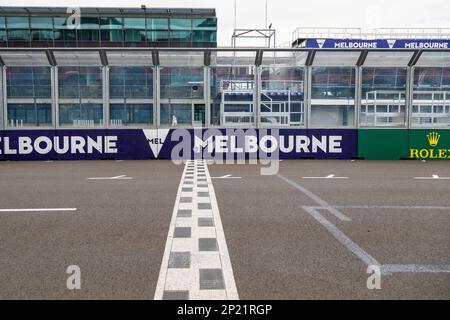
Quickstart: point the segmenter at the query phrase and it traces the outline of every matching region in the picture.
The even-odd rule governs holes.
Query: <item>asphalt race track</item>
[[[279,162],[279,171],[272,175],[261,175],[261,164],[213,164],[198,160],[178,165],[168,161],[106,161],[0,162],[0,299],[302,299],[450,299],[450,167],[447,161],[332,161],[300,160]],[[79,266],[81,271],[81,290],[68,290],[66,268],[71,265]],[[368,290],[368,265],[377,265],[381,271],[381,289]]]

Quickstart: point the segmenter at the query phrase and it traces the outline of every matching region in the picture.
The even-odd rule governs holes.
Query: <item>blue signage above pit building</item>
[[[414,40],[410,39],[404,40],[369,40],[347,39],[306,39],[306,48],[329,49],[450,49],[450,40]]]

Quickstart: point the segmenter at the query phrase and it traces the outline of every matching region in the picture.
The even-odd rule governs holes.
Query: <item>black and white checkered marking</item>
[[[214,190],[205,160],[187,161],[180,184],[174,209],[157,286],[154,298],[158,300],[164,299],[187,300],[210,299],[219,300],[230,299],[235,300],[239,299],[224,234]]]

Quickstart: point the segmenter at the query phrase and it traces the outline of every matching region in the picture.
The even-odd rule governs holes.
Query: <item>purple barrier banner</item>
[[[0,160],[47,160],[51,159],[72,160],[120,159],[129,160],[151,159],[154,158],[145,137],[143,130],[119,130],[97,129],[88,129],[84,130],[18,130],[4,131],[0,139]]]
[[[417,40],[411,39],[375,39],[371,40],[355,39],[307,39],[305,43],[307,48],[313,48],[344,49],[450,49],[450,40],[438,39],[421,39]]]
[[[241,128],[237,129],[89,129],[59,130],[13,130],[0,132],[0,160],[47,160],[51,159],[76,160],[113,159],[120,160],[166,159],[181,160],[198,158],[219,159],[299,159],[303,158],[320,159],[349,159],[357,157],[357,129],[250,129]]]
[[[178,129],[169,131],[157,157],[168,159],[201,158],[230,159],[247,159],[252,158],[275,159],[299,159],[303,158],[324,159],[349,159],[357,157],[357,130],[349,129],[198,129],[200,130],[190,129],[184,130]]]

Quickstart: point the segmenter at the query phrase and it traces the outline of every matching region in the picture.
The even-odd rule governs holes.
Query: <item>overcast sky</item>
[[[430,27],[450,28],[450,0],[332,0],[268,0],[268,20],[277,31],[277,45],[291,41],[293,31],[298,27],[322,26],[327,27],[357,27],[366,29],[388,27],[404,27],[408,28],[417,27],[423,28]],[[97,6],[138,7],[142,4],[152,7],[216,8],[219,21],[218,41],[220,46],[229,46],[234,24],[234,0],[154,0],[150,1],[140,0],[47,0],[0,0],[1,5],[22,6]],[[237,0],[237,28],[263,28],[265,24],[265,0]],[[249,43],[242,42],[238,44],[245,45]]]

